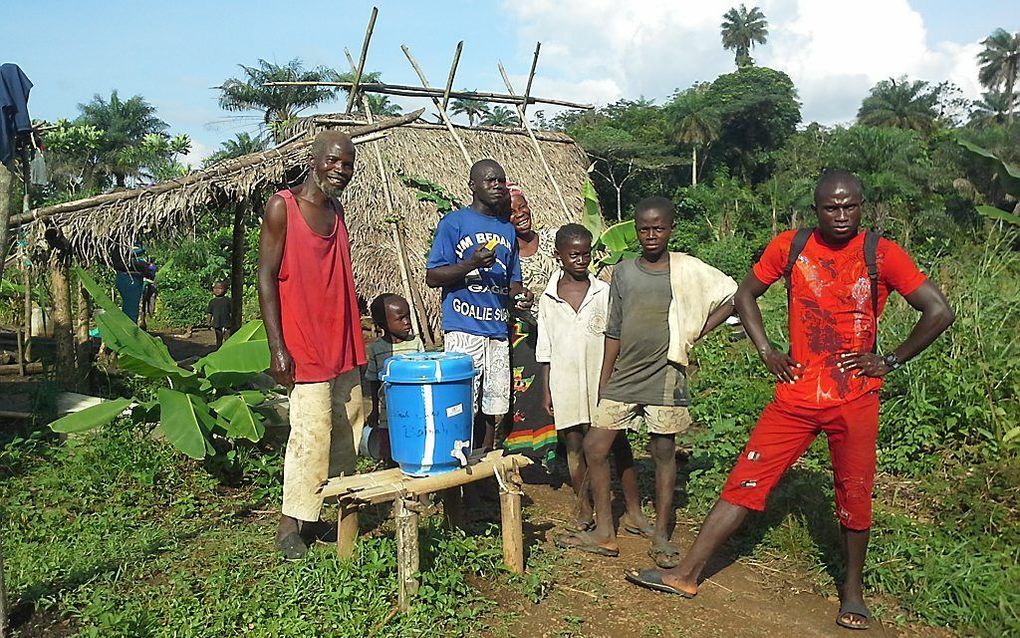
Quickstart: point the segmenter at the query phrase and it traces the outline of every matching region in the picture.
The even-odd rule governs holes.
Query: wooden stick
[[[17,352],[17,356],[20,376],[26,376],[26,364],[27,362],[24,357],[24,350],[22,338],[23,331],[20,327],[16,329]]]
[[[374,29],[375,22],[378,14],[378,7],[373,7],[363,43],[360,59],[356,69],[353,84],[350,90],[348,101],[345,113],[350,114],[354,106],[359,85],[366,61],[370,42]]]
[[[4,574],[4,570],[2,546],[0,546],[0,638],[4,638],[8,635],[7,630],[9,617],[7,593]]]
[[[359,90],[364,93],[373,93],[411,97],[432,97],[441,98],[445,94],[445,89],[425,86],[421,87],[408,85],[383,83],[360,83]],[[520,96],[488,92],[470,91],[450,91],[450,97],[461,99],[474,99],[487,102],[509,104],[525,104],[525,98]],[[527,104],[547,104],[577,109],[590,110],[596,108],[591,104],[579,103],[556,99],[528,96]],[[334,86],[344,88],[349,88],[353,86],[353,82],[320,82],[298,81],[265,82],[262,86]]]
[[[401,280],[409,307],[412,324],[418,335],[422,334],[421,327],[411,291],[411,285],[406,265],[404,259],[404,247],[400,233],[399,222],[396,218],[388,175],[385,169],[381,148],[378,142],[373,142],[372,145],[376,159],[380,178],[383,187],[385,203],[388,217],[393,220],[391,224],[392,233]],[[367,94],[363,98],[363,107],[368,123],[372,125],[374,121]]]
[[[432,100],[437,109],[451,136],[455,141],[460,149],[469,169],[474,164],[463,142],[453,126],[448,116],[446,111],[442,106],[438,98],[433,97]],[[414,69],[424,87],[428,87],[428,82],[422,70],[406,45],[401,45],[402,50]]]
[[[312,144],[313,138],[299,140],[288,147],[279,147],[219,163],[209,168],[193,172],[179,179],[171,180],[149,187],[104,194],[70,202],[35,209],[27,213],[12,216],[10,222],[11,226],[63,213],[72,212],[102,204],[107,204],[159,194],[209,179],[227,175],[236,171],[259,164],[269,159],[286,158],[288,153],[299,151]],[[356,145],[377,139],[372,134],[413,122],[423,113],[425,109],[419,109],[408,114],[383,120],[374,125],[368,125],[354,128],[347,132]]]
[[[418,524],[418,514],[411,508],[415,506],[403,497],[398,497],[394,504],[397,550],[398,592],[398,608],[404,612],[409,610],[411,600],[418,590],[419,584],[415,576],[419,569]]]
[[[563,196],[562,192],[541,149],[540,145],[534,134],[530,124],[525,116],[523,108],[519,104],[516,108],[521,119],[522,124],[532,141],[535,150],[544,168],[548,178],[552,184],[562,206],[564,213],[569,217],[570,211]],[[498,63],[498,67],[508,91],[513,95],[513,89],[509,78],[502,63]]]
[[[0,375],[18,374],[22,374],[22,366],[19,364],[4,364],[0,366]],[[41,373],[45,370],[42,362],[32,362],[24,365],[24,369],[27,374]]]
[[[342,560],[347,560],[351,558],[353,554],[353,549],[358,536],[358,514],[356,509],[341,505],[338,509],[337,550],[338,557]]]
[[[456,47],[452,64],[450,70],[441,105],[441,107],[444,111],[447,109],[453,84],[463,47],[463,41],[459,41]]]
[[[24,290],[24,298],[23,319],[25,334],[24,356],[26,363],[31,359],[32,349],[32,292],[31,261],[28,259],[27,248],[23,248],[20,252],[20,257],[22,261],[22,283]]]
[[[453,123],[454,127],[462,130],[489,132],[507,135],[515,135],[528,136],[527,131],[522,128],[516,128],[476,125],[472,127],[468,125]],[[535,136],[537,140],[563,144],[573,144],[574,142],[565,134],[552,131],[548,132],[536,131]],[[313,122],[318,125],[337,126],[347,126],[355,124],[363,124],[362,120],[355,120],[335,118],[314,118]],[[446,130],[446,125],[423,122],[414,122],[401,128],[407,128],[427,130]],[[362,144],[366,139],[371,142],[369,135],[364,138],[359,138]],[[375,135],[385,135],[385,133],[376,133]]]
[[[501,485],[500,496],[501,520],[503,547],[503,557],[505,565],[514,573],[520,574],[524,573],[523,538],[523,526],[521,510],[521,498],[522,492],[520,488],[521,479],[517,470],[513,468],[506,473],[505,485]]]
[[[526,112],[527,107],[530,96],[532,85],[535,75],[541,46],[541,42],[537,42],[532,64],[529,74],[524,95],[524,102],[521,109],[522,113]]]

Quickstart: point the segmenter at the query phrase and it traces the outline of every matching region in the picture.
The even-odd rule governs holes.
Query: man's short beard
[[[321,177],[317,172],[313,170],[312,175],[313,180],[317,187],[328,197],[338,198],[342,194],[344,187],[334,185],[326,179]]]

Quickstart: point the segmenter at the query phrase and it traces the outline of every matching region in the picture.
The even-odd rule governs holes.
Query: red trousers
[[[767,497],[784,473],[806,450],[819,433],[826,433],[834,477],[836,512],[841,523],[850,530],[864,530],[870,528],[872,520],[872,492],[875,474],[879,403],[877,391],[840,405],[821,408],[810,408],[774,401],[765,408],[723,489],[721,498],[732,504],[760,511],[764,510]]]

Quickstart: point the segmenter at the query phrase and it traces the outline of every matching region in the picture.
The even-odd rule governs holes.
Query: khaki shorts
[[[688,408],[684,406],[661,406],[619,402],[608,399],[601,399],[596,409],[592,427],[609,430],[631,430],[638,431],[643,421],[651,434],[670,435],[683,434],[688,430],[692,422]]]

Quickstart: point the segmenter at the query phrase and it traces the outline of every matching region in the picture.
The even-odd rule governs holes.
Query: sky
[[[39,119],[75,118],[78,104],[116,89],[123,98],[140,94],[154,106],[172,134],[187,133],[194,145],[186,161],[196,164],[237,132],[256,133],[261,117],[226,112],[218,107],[216,86],[240,73],[239,64],[254,65],[260,58],[280,63],[299,57],[309,67],[324,65],[347,71],[344,46],[358,56],[373,3],[355,0],[286,2],[223,0],[128,1],[6,0],[0,35],[0,61],[17,63],[34,83],[29,103],[30,114]],[[599,105],[642,96],[663,104],[674,91],[734,70],[733,54],[720,46],[719,23],[735,0],[581,0],[451,1],[377,0],[379,12],[366,66],[394,84],[419,84],[399,45],[407,44],[433,86],[444,86],[457,40],[465,41],[455,88],[506,92],[496,66],[502,60],[517,91],[522,91],[536,41],[543,43],[532,94]],[[828,0],[758,0],[769,23],[769,42],[752,50],[756,63],[787,72],[798,88],[804,122],[849,123],[872,85],[890,77],[955,82],[971,100],[980,97],[976,58],[982,40],[999,26],[1015,33],[1020,27],[1020,2],[1013,0],[857,0],[853,3]],[[343,111],[345,105],[329,102],[303,114]],[[426,100],[394,99],[405,108],[432,107]]]

